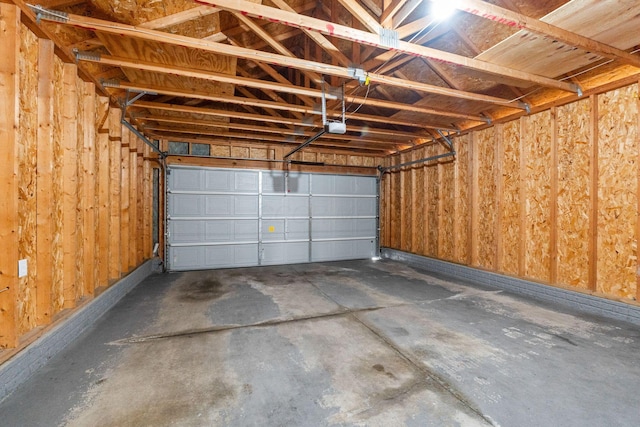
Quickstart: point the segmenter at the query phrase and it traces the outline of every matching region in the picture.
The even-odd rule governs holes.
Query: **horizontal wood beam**
[[[206,16],[219,12],[219,9],[208,7],[203,5],[185,10],[150,21],[140,24],[141,28],[158,29],[165,28],[171,26],[176,25]]]
[[[155,63],[139,60],[107,55],[101,55],[99,56],[80,56],[78,60],[88,62],[95,62],[107,65],[136,69],[166,74],[174,74],[186,77],[190,77],[223,83],[227,83],[260,89],[264,89],[312,97],[322,97],[321,91],[317,90],[279,83],[271,82],[263,80],[239,77],[227,74],[204,71],[172,65]],[[336,99],[336,97],[327,95],[327,99]]]
[[[266,52],[260,51],[199,39],[107,21],[70,14],[66,24],[97,31],[124,36],[129,36],[141,39],[181,46],[257,61],[262,61],[273,64],[318,72],[348,79],[352,79],[353,73],[348,67],[342,67]],[[499,105],[519,109],[527,109],[523,103],[485,95],[461,91],[453,89],[371,73],[367,75],[372,82],[410,89],[422,92]],[[47,19],[43,15],[42,19]],[[280,9],[268,8],[274,10]],[[284,13],[290,12],[280,11]]]
[[[282,128],[276,128],[260,126],[232,123],[217,122],[164,115],[146,115],[144,116],[136,116],[136,120],[141,121],[150,121],[202,126],[226,129],[233,129],[251,132],[264,133],[269,133],[281,135],[302,136],[313,136],[315,132],[303,131],[298,129]],[[360,142],[364,142],[376,144],[381,143],[393,145],[406,145],[407,141],[398,142],[393,140],[375,139],[358,136],[331,134],[331,139],[345,141],[352,141],[355,137]]]
[[[271,142],[281,144],[293,144],[297,145],[305,141],[303,138],[296,139],[240,133],[228,132],[218,132],[204,129],[184,128],[161,126],[155,126],[151,125],[143,128],[145,132],[152,132],[171,133],[177,135],[181,134],[209,136],[217,138],[226,138],[229,140],[245,140],[252,143],[259,142]],[[365,149],[371,151],[389,152],[396,149],[388,144],[385,146],[374,146],[376,145],[358,143],[356,138],[352,141],[342,142],[329,141],[324,134],[314,145],[329,147],[354,148]]]
[[[382,42],[379,35],[311,17],[249,2],[244,0],[197,0],[201,3],[210,4],[225,10],[236,11],[247,15],[298,28],[304,27],[324,34],[362,44],[370,45],[380,48],[419,57],[423,57],[446,62],[495,75],[512,78],[526,82],[570,92],[580,92],[579,87],[574,84],[560,81],[530,73],[443,51],[399,40],[396,46],[389,46]]]
[[[146,92],[172,96],[206,100],[211,101],[239,105],[250,106],[268,109],[272,109],[307,114],[315,114],[320,115],[321,111],[316,111],[312,108],[263,100],[240,97],[220,95],[210,95],[206,93],[193,90],[181,90],[171,89],[150,85],[143,85],[120,82],[118,88],[140,92]]]
[[[461,0],[451,3],[458,9],[483,18],[491,20],[504,25],[528,30],[533,32],[551,37],[556,40],[592,53],[598,54],[640,68],[640,57],[629,53],[606,44],[556,26],[486,2],[477,0]]]
[[[320,124],[293,119],[232,111],[189,106],[142,101],[137,101],[128,108],[147,108],[147,109],[198,114],[227,118],[232,118],[253,121],[272,123],[305,127],[318,127]],[[414,133],[375,128],[369,126],[365,127],[349,125],[347,129],[351,132],[357,132],[364,133],[368,135],[377,135],[388,136],[403,144],[411,144],[414,139],[429,137],[429,135],[418,133]]]
[[[173,66],[133,60],[113,56],[103,55],[97,56],[80,57],[80,61],[95,62],[107,65],[130,68],[162,73],[175,74],[219,82],[256,88],[263,90],[270,90],[318,98],[322,98],[322,90],[302,88],[297,86],[217,73],[198,71],[183,67]],[[146,85],[142,86],[133,84],[120,83],[121,87],[136,90],[143,90],[177,96],[184,96],[242,105],[248,105],[266,108],[271,108],[307,114],[320,114],[320,112],[312,108],[291,104],[220,95],[199,94],[195,91],[181,91]],[[485,122],[480,116],[415,106],[408,104],[356,96],[349,98],[355,103],[366,103],[366,105],[405,111]],[[434,128],[438,127],[421,124],[417,127]],[[336,97],[327,94],[325,98],[334,99]]]

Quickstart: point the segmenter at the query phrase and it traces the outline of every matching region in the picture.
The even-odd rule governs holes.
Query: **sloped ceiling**
[[[446,21],[433,17],[430,0],[271,0],[257,1],[235,0],[90,0],[42,0],[41,8],[64,13],[47,12],[16,0],[24,12],[39,25],[69,57],[77,57],[81,69],[117,101],[126,98],[126,90],[146,93],[128,109],[129,119],[150,138],[192,138],[290,144],[302,142],[322,127],[320,103],[323,91],[328,95],[328,117],[339,120],[343,106],[335,99],[344,87],[347,127],[345,135],[326,134],[313,144],[328,147],[350,148],[353,152],[385,155],[438,138],[438,130],[453,132],[471,129],[501,118],[531,110],[551,101],[581,94],[608,80],[607,76],[624,77],[640,71],[640,56],[635,52],[640,42],[640,3],[633,0],[604,2],[596,0],[494,0],[490,2],[475,0],[448,1],[458,8]],[[352,76],[358,71],[368,77],[366,85]],[[62,16],[53,23],[52,14]]]

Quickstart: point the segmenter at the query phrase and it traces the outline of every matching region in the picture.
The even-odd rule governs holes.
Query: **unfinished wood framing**
[[[591,13],[565,1],[499,5],[469,0],[459,6],[477,17],[459,11],[449,24],[431,27],[431,17],[417,14],[418,0],[377,2],[345,0],[304,4],[275,0],[270,5],[240,0],[202,0],[219,6],[153,2],[142,9],[127,1],[114,10],[102,9],[98,20],[91,2],[52,2],[69,16],[52,23],[44,10],[39,16],[22,0],[0,1],[0,139],[2,143],[0,177],[3,193],[16,195],[0,199],[0,236],[5,253],[0,258],[0,349],[14,351],[153,256],[154,170],[162,171],[165,164],[376,176],[380,167],[445,153],[445,145],[435,140],[437,130],[451,132],[456,156],[391,170],[381,176],[380,231],[381,245],[534,281],[631,302],[639,297],[640,125],[638,53],[640,5],[594,4]],[[324,95],[323,80],[346,90],[348,125],[345,134],[327,134],[291,158],[302,164],[285,164],[283,156],[322,127],[315,103]],[[160,140],[161,151],[169,151],[169,141],[189,144],[188,155],[154,153],[122,120],[126,119],[149,140]],[[159,255],[164,256],[164,176],[160,177],[158,224]],[[333,119],[341,116],[336,94],[331,91],[328,116]],[[121,102],[127,91],[145,93],[123,110]],[[210,156],[193,155],[194,144],[208,145]],[[27,261],[27,274],[17,277],[18,259]],[[598,17],[598,26],[586,25],[590,14]],[[481,18],[499,19],[495,26]]]
[[[18,333],[21,335],[33,329],[37,324],[35,283],[36,279],[35,251],[36,247],[36,175],[37,153],[37,131],[38,47],[37,38],[22,24],[20,30],[20,50],[19,73],[20,81],[19,108],[20,108],[16,159],[18,163],[18,219],[19,223],[18,234],[18,259],[27,261],[27,274],[18,280],[17,295],[17,313]]]
[[[0,258],[0,363],[10,357],[64,317],[61,312],[73,309],[131,269],[151,257],[151,249],[143,253],[143,240],[150,240],[151,219],[144,219],[143,198],[150,197],[150,179],[143,175],[151,173],[150,158],[143,156],[139,144],[131,154],[135,167],[131,172],[138,185],[126,191],[130,205],[135,206],[137,223],[127,232],[128,244],[136,250],[126,270],[120,270],[120,250],[111,250],[114,241],[120,243],[120,207],[121,181],[113,176],[112,166],[120,173],[120,153],[116,161],[110,161],[112,151],[121,152],[120,108],[109,108],[109,99],[99,95],[94,84],[79,77],[78,66],[59,59],[52,41],[40,38],[21,22],[19,10],[6,3],[0,3],[0,97],[0,137],[2,141],[0,177],[3,193],[16,196],[0,198],[0,237],[5,250]],[[18,277],[18,260],[26,260],[27,273]]]
[[[629,301],[637,300],[637,254],[639,157],[640,153],[638,83],[539,112],[535,114],[453,138],[457,153],[450,169],[446,162],[424,166],[423,190],[417,190],[414,182],[402,177],[416,172],[404,170],[385,178],[385,194],[390,193],[382,211],[385,237],[382,244],[400,249],[392,237],[397,224],[394,218],[406,217],[405,208],[415,212],[419,208],[424,210],[425,237],[424,250],[413,252],[558,286],[595,292],[599,295]],[[395,203],[396,194],[413,195],[412,203]],[[435,148],[414,149],[416,156],[436,154]],[[424,190],[424,200],[417,201],[415,196]],[[402,186],[408,184],[413,186],[410,193]]]
[[[37,160],[36,183],[37,198],[36,215],[36,232],[37,236],[35,266],[37,272],[35,288],[36,288],[37,320],[38,325],[45,325],[50,323],[53,310],[52,292],[54,257],[52,256],[53,238],[54,184],[53,186],[54,154],[53,127],[53,80],[54,46],[50,40],[38,39],[38,45],[39,53],[37,62],[38,66],[38,99]]]
[[[19,81],[18,72],[20,29],[19,13],[16,7],[10,4],[0,3],[0,36],[9,42],[0,44],[0,97],[3,101],[0,105],[0,138],[3,142],[3,146],[0,152],[0,163],[5,166],[0,169],[0,183],[4,194],[17,194],[18,188],[17,141],[17,135],[15,131],[18,121],[19,108]],[[16,324],[16,308],[15,304],[17,292],[18,234],[18,199],[14,197],[1,197],[0,202],[0,240],[5,248],[10,248],[0,259],[0,349],[15,347],[19,336]]]

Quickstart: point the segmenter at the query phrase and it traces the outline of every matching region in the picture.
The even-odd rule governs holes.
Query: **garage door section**
[[[372,177],[293,173],[286,175],[282,172],[184,167],[171,167],[168,174],[167,189],[168,269],[173,270],[187,270],[281,264],[368,258],[375,255],[377,219],[377,180]]]
[[[377,191],[375,178],[368,177],[316,174],[311,177],[311,235],[312,239],[311,256],[311,261],[322,261],[369,258],[375,255],[377,200]]]
[[[258,265],[259,187],[259,173],[255,171],[178,168],[171,168],[168,178],[167,215],[169,268],[173,270],[183,270],[248,266]]]

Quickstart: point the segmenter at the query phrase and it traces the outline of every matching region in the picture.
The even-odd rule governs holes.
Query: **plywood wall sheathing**
[[[526,246],[525,275],[530,278],[548,282],[550,278],[550,235],[551,231],[550,216],[550,201],[551,135],[551,112],[548,110],[543,112],[524,118],[524,134],[527,140],[525,159],[526,157],[525,182],[526,192],[525,196],[526,204],[526,233],[525,238]]]
[[[63,286],[64,308],[70,308],[75,307],[77,294],[76,267],[78,246],[77,241],[77,232],[76,228],[78,211],[78,180],[77,123],[78,111],[76,86],[77,68],[75,64],[64,64],[63,68],[62,105],[63,110],[62,115],[63,127],[62,140],[63,149],[62,170],[63,200],[62,235],[63,258],[61,267],[63,271]]]
[[[477,173],[478,179],[478,204],[473,206],[479,210],[477,234],[478,266],[488,269],[493,269],[495,265],[496,248],[495,243],[497,219],[498,210],[496,205],[497,199],[496,188],[495,155],[496,128],[492,127],[487,129],[477,132],[476,136],[474,149],[477,149],[478,167]]]
[[[454,165],[455,183],[455,225],[454,242],[455,254],[454,261],[464,264],[469,264],[470,248],[470,225],[471,221],[470,208],[470,162],[469,147],[470,135],[467,134],[454,139],[454,146],[457,153],[455,157]]]
[[[597,290],[606,294],[626,298],[636,298],[637,243],[636,228],[638,218],[637,208],[638,172],[638,108],[637,104],[638,88],[637,84],[598,96],[598,147],[598,181],[599,185],[598,208]]]
[[[502,195],[501,208],[499,214],[501,216],[499,233],[501,234],[502,244],[501,262],[497,267],[498,271],[510,274],[517,275],[519,270],[519,248],[524,243],[520,237],[520,217],[521,195],[520,190],[521,184],[520,155],[520,122],[516,120],[506,123],[502,128],[502,144],[503,148],[502,167]]]
[[[53,102],[54,46],[52,40],[38,39],[38,87],[37,104],[38,114],[37,139],[36,204],[36,231],[37,235],[35,267],[37,274],[35,283],[37,308],[36,313],[38,326],[50,323],[53,310],[52,290],[54,271],[53,243],[54,209],[54,180],[53,176],[54,156],[53,123]]]
[[[0,3],[0,38],[8,41],[0,44],[0,98],[2,102],[0,106],[0,139],[2,146],[0,153],[0,164],[4,165],[0,170],[0,184],[3,194],[17,194],[18,189],[16,148],[17,138],[15,130],[18,120],[18,99],[19,87],[18,70],[20,17],[17,9],[13,4]],[[15,305],[16,293],[18,252],[18,201],[16,197],[0,197],[0,240],[8,248],[0,258],[0,291],[0,349],[14,347],[18,340]]]
[[[590,123],[591,111],[591,99],[587,99],[556,108],[558,167],[558,192],[557,203],[558,209],[557,222],[558,269],[557,284],[586,289],[588,288],[589,254],[589,225],[591,188],[590,177],[590,162],[592,147]]]
[[[20,81],[18,135],[16,149],[16,160],[18,164],[18,258],[27,261],[28,269],[27,275],[18,279],[16,297],[17,321],[18,335],[22,335],[37,326],[36,301],[36,179],[38,110],[37,112],[38,46],[37,39],[34,34],[21,24],[20,29],[19,76]]]

